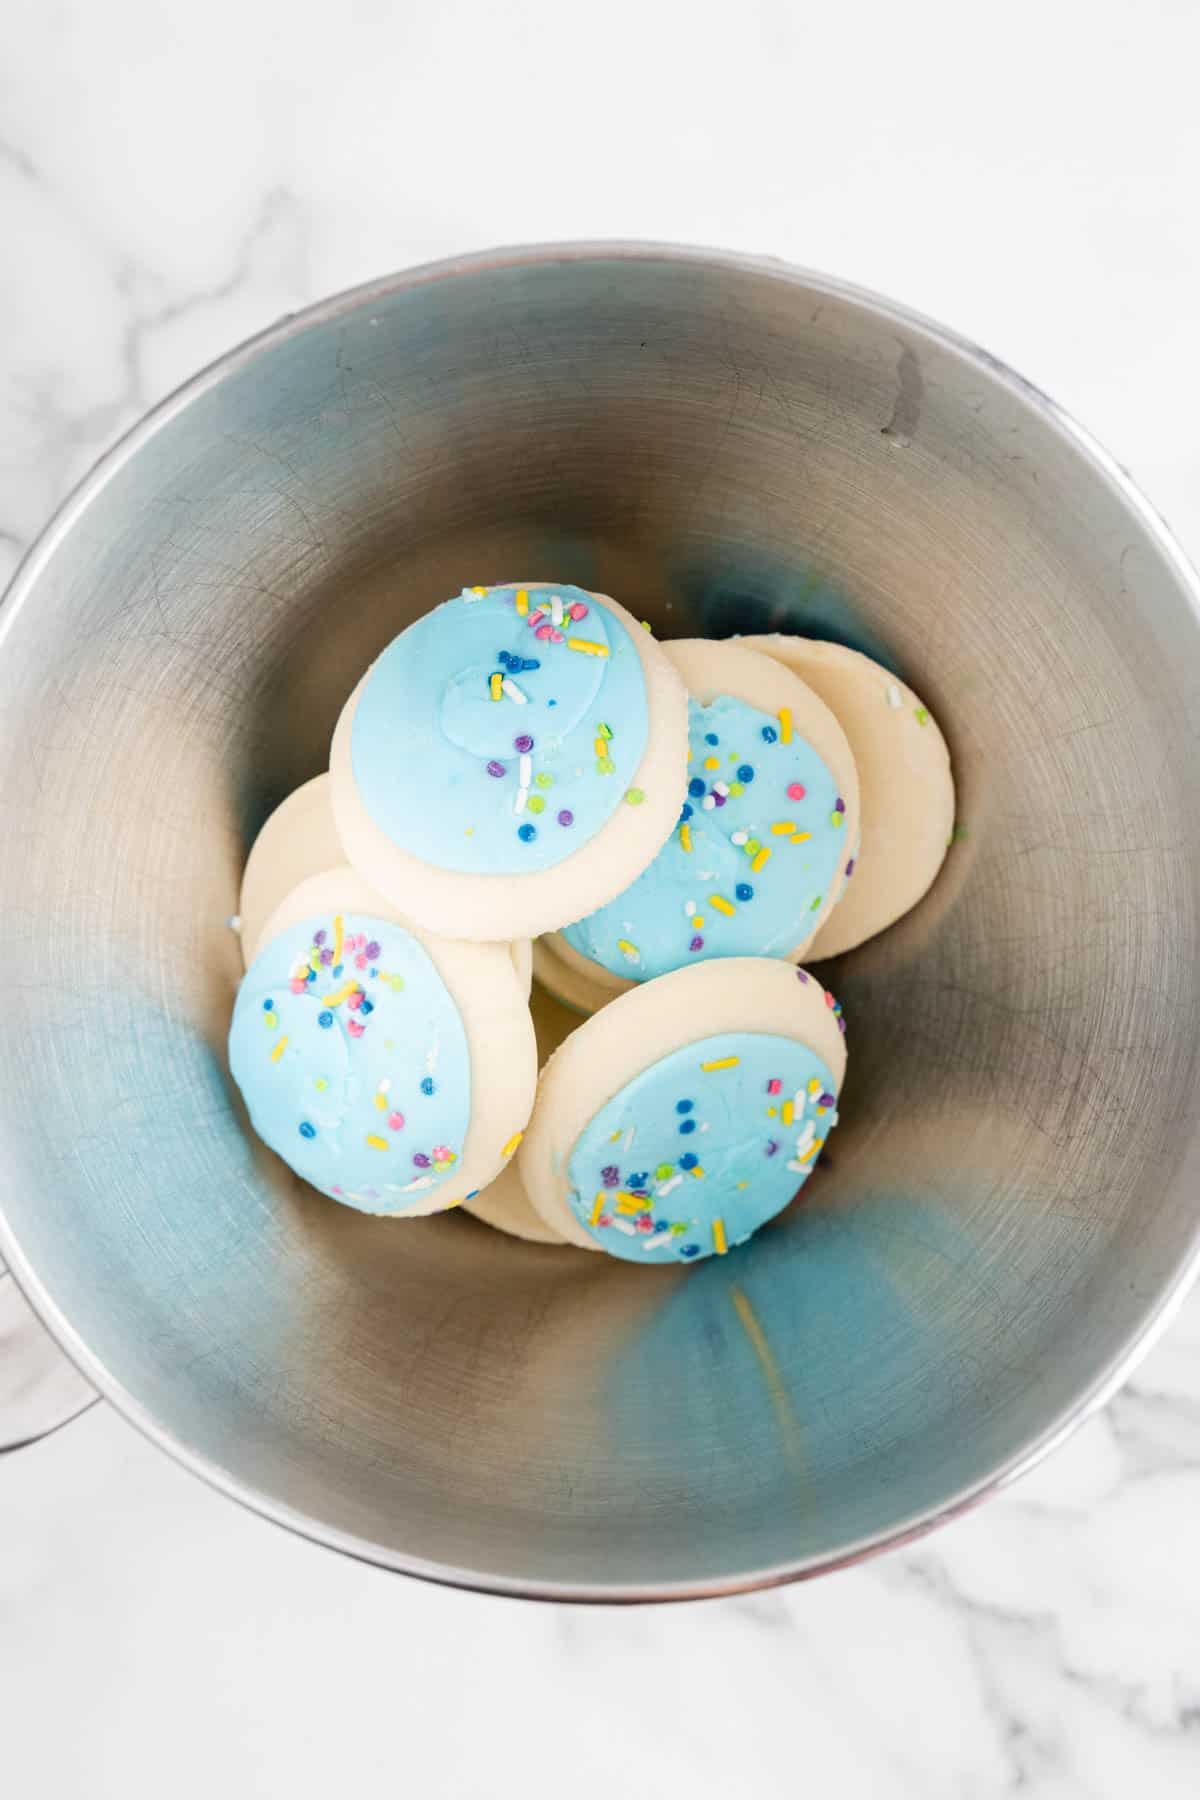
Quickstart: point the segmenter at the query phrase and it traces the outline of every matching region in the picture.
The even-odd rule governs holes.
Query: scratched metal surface
[[[1189,1269],[1196,1241],[1200,664],[1195,594],[1167,539],[1119,475],[1015,377],[894,308],[767,264],[614,250],[481,260],[380,285],[290,323],[201,381],[116,455],[35,552],[4,615],[0,670],[0,819],[5,841],[0,1182],[8,1259],[101,1388],[201,1473],[288,1523],[397,1567],[522,1591],[612,1595],[696,1591],[810,1571],[928,1523],[1022,1467],[1113,1381]],[[851,1027],[843,1126],[803,1205],[740,1253],[693,1271],[640,1271],[512,1242],[457,1216],[409,1228],[353,1215],[303,1190],[247,1136],[222,1047],[239,964],[227,929],[245,844],[273,803],[321,766],[339,705],[365,663],[413,614],[469,581],[553,575],[614,592],[667,633],[793,628],[846,638],[893,662],[937,710],[955,753],[962,834],[934,891],[911,917],[833,972]]]

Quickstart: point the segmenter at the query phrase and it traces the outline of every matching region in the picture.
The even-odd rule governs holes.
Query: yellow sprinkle
[[[472,593],[478,596],[483,596],[487,594],[489,590],[486,586],[478,586],[478,585],[471,588]]]
[[[794,844],[801,844],[810,840],[812,836],[812,832],[798,832],[789,840]]]
[[[649,1197],[633,1194],[623,1190],[618,1190],[616,1197],[616,1212],[627,1216],[648,1210],[652,1204]]]
[[[637,959],[640,955],[640,953],[635,945],[624,939],[618,939],[617,946],[626,957]]]
[[[772,824],[771,830],[774,835],[790,835],[794,833],[797,828],[794,822],[788,821],[780,821]]]
[[[518,1131],[503,1145],[502,1156],[506,1160],[512,1156],[522,1141],[524,1135],[523,1131]]]
[[[566,641],[569,649],[595,656],[608,657],[609,650],[607,645],[570,636]]]
[[[527,616],[529,608],[529,598],[527,590],[522,589],[517,592],[515,600],[516,610],[519,616],[523,617]]]
[[[608,755],[606,739],[598,736],[594,741],[594,749],[595,755],[599,758],[604,758]]]
[[[335,965],[342,961],[344,930],[343,915],[336,915],[334,920],[335,938],[333,957],[333,961]]]
[[[778,1116],[778,1108],[774,1107],[767,1108],[767,1116],[770,1118],[774,1118]]]
[[[503,675],[498,671],[494,671],[491,675],[489,681],[490,698],[494,702],[499,702],[502,698],[502,691]]]
[[[717,1255],[726,1255],[727,1249],[726,1235],[722,1218],[715,1218],[712,1228],[714,1247]]]
[[[801,1155],[798,1160],[804,1162],[809,1160],[818,1153],[823,1146],[824,1138],[817,1138],[805,1153]]]
[[[374,1097],[374,1104],[377,1110],[381,1112],[386,1112],[388,1103],[385,1094],[381,1091],[377,1091]]]
[[[739,1181],[736,1185],[737,1190],[740,1191],[745,1190],[750,1184],[746,1181]]]
[[[359,985],[357,980],[352,979],[344,984],[340,989],[324,997],[323,1004],[330,1007],[338,1005],[357,989]]]
[[[273,1064],[278,1061],[284,1052],[289,1041],[289,1037],[285,1034],[275,1045],[271,1052],[270,1060]]]
[[[717,910],[727,916],[734,916],[737,909],[720,895],[710,895],[710,904]]]
[[[751,869],[753,873],[759,873],[770,858],[771,852],[768,847],[762,847],[755,856],[751,863]]]
[[[720,765],[718,757],[710,756],[704,760],[703,767],[707,770],[712,771],[718,769]]]
[[[388,1141],[376,1135],[367,1134],[366,1139],[367,1145],[378,1150],[386,1151],[389,1148]]]
[[[794,1117],[794,1103],[790,1100],[783,1103],[781,1111],[782,1124],[787,1127],[792,1125]]]
[[[590,1223],[594,1228],[597,1224],[607,1204],[608,1198],[606,1191],[600,1191],[596,1195],[590,1218]]]
[[[693,848],[690,829],[690,825],[686,822],[680,826],[680,842],[685,852],[691,853]]]
[[[702,1072],[714,1072],[738,1066],[740,1059],[737,1055],[705,1062],[700,1065]]]
[[[703,915],[694,915],[690,922],[693,929],[700,932],[704,927],[705,921]]]
[[[814,1096],[818,1094],[822,1091],[821,1084],[818,1078],[812,1078],[808,1085],[808,1092],[810,1096]]]
[[[322,1092],[327,1090],[329,1085],[328,1079],[324,1077],[316,1077],[314,1080],[314,1086],[316,1090]]]
[[[279,1021],[278,1013],[272,1011],[264,1015],[264,1022],[269,1030],[274,1031],[278,1029]]]
[[[623,1135],[623,1131],[619,1129],[612,1134],[609,1141],[613,1143],[617,1142]]]
[[[781,741],[785,744],[790,742],[792,737],[792,722],[790,709],[784,707],[778,714],[780,726]]]
[[[702,1166],[697,1165],[690,1172],[693,1177],[698,1179],[703,1178],[705,1172]]]

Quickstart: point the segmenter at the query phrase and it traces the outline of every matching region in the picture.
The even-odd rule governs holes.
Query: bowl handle
[[[70,1422],[99,1400],[99,1396],[59,1348],[34,1314],[16,1282],[0,1260],[0,1453],[15,1450],[33,1443]]]

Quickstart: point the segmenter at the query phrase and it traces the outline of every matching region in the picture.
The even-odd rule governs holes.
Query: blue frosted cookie
[[[578,917],[624,888],[654,856],[679,817],[685,785],[686,696],[680,679],[654,638],[613,600],[569,586],[529,583],[471,588],[415,621],[385,649],[355,690],[340,716],[331,751],[332,798],[337,828],[350,864],[426,929],[477,941],[533,936]]]

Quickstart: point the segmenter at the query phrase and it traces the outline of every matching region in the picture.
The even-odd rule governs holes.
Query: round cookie
[[[602,978],[608,974],[574,950],[558,932],[533,940],[532,949],[533,968],[538,983],[562,1004],[580,1015],[587,1016],[604,1006],[619,993],[638,984],[628,981],[606,985]]]
[[[514,939],[553,929],[617,894],[654,857],[676,823],[685,787],[686,694],[662,647],[612,599],[569,586],[528,583],[469,589],[416,621],[386,648],[355,689],[340,716],[331,747],[332,799],[337,826],[349,862],[380,891],[394,896],[424,928],[473,940]]]
[[[476,1196],[464,1203],[464,1210],[496,1229],[533,1242],[561,1245],[566,1242],[561,1233],[548,1226],[534,1210],[525,1193],[515,1162],[510,1162],[492,1182]],[[530,1006],[537,1044],[539,1067],[543,1065],[577,1025],[579,1020],[552,996],[539,989],[533,989]]]
[[[230,1066],[257,1133],[296,1173],[335,1200],[371,1213],[416,1217],[455,1206],[491,1182],[515,1151],[533,1103],[538,1073],[533,1023],[507,947],[434,938],[399,920],[390,905],[347,868],[312,877],[295,888],[263,927],[257,953],[239,988],[229,1035]]]
[[[772,659],[730,641],[683,640],[663,646],[689,689],[689,791],[673,834],[653,862],[615,899],[549,938],[551,952],[572,976],[589,976],[597,988],[613,993],[705,958],[735,956],[801,957],[840,896],[858,829],[858,779],[849,743],[831,711],[804,683]],[[546,982],[576,1005],[586,1001],[586,990],[578,980],[556,984],[557,967],[547,962]]]
[[[688,1262],[733,1248],[786,1206],[812,1169],[833,1123],[846,1060],[840,1007],[807,972],[775,959],[716,959],[672,973],[619,997],[576,1029],[542,1071],[535,1108],[518,1155],[518,1170],[528,1198],[541,1217],[569,1241],[640,1263]]]
[[[739,640],[797,673],[822,699],[840,721],[855,755],[861,787],[861,837],[849,888],[810,946],[811,961],[840,955],[887,928],[917,904],[936,878],[947,852],[954,828],[955,792],[948,747],[937,724],[917,694],[866,655],[838,644],[779,635]]]
[[[250,851],[242,881],[239,910],[239,927],[245,967],[253,961],[262,940],[263,927],[274,911],[302,881],[340,869],[349,870],[333,816],[330,778],[327,772],[302,785],[277,807],[261,828]],[[533,970],[531,939],[518,939],[509,945],[512,961],[526,998],[531,991]],[[403,910],[388,905],[388,915],[403,923],[406,917]]]

